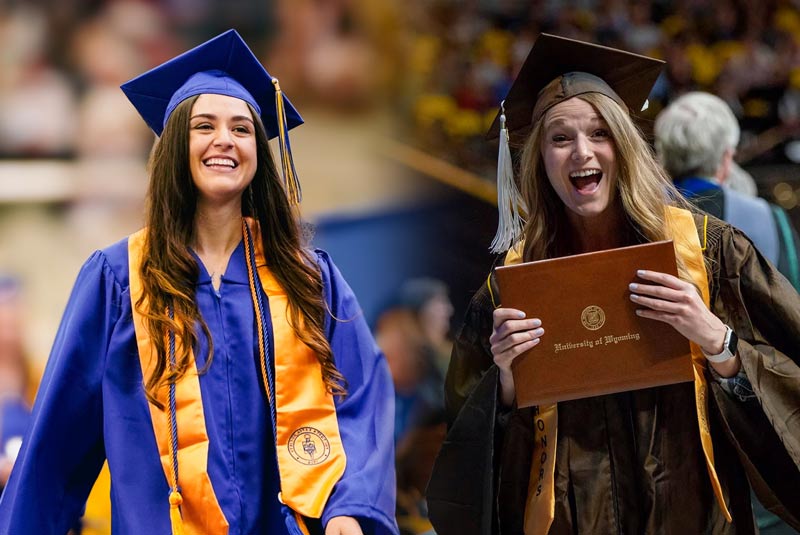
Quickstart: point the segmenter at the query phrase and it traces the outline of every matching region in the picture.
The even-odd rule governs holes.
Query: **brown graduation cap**
[[[487,135],[489,140],[499,137],[497,185],[498,199],[498,229],[490,248],[493,253],[503,253],[519,240],[524,224],[521,214],[523,203],[515,181],[510,146],[511,142],[520,146],[533,125],[548,109],[565,100],[586,93],[600,93],[610,98],[633,115],[642,109],[652,88],[664,65],[663,61],[611,48],[547,34],[540,34],[526,59]]]
[[[616,49],[548,34],[541,33],[536,41],[511,87],[503,104],[507,121],[506,126],[512,139],[518,141],[529,132],[531,125],[542,116],[547,109],[562,101],[583,93],[596,92],[607,95],[632,113],[641,111],[654,84],[664,65],[664,61]],[[500,112],[486,135],[488,139],[498,138],[500,127]]]

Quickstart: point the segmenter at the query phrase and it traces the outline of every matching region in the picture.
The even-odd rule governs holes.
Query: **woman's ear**
[[[724,152],[716,171],[715,176],[717,183],[724,184],[729,178],[735,152],[735,148],[727,148]]]

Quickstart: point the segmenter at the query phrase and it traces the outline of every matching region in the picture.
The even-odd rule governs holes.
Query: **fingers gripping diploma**
[[[544,331],[538,318],[526,318],[524,311],[503,307],[493,310],[493,332],[489,339],[494,362],[498,367],[500,372],[501,399],[504,405],[508,406],[512,405],[515,397],[515,391],[511,369],[511,364],[516,357],[535,346],[539,343]]]
[[[669,324],[685,337],[700,346],[706,354],[716,354],[722,351],[726,330],[724,323],[707,308],[696,288],[691,284],[672,275],[653,271],[639,270],[636,275],[651,284],[632,283],[628,286],[631,292],[630,299],[642,307],[636,310],[637,315]],[[732,363],[724,367],[714,366],[719,373],[724,376],[734,375],[738,372],[739,364],[737,357],[734,371],[731,367]]]

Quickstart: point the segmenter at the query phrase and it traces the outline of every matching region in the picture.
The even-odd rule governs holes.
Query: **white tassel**
[[[498,201],[498,212],[499,218],[497,232],[489,250],[496,254],[502,253],[510,249],[522,233],[523,221],[518,209],[522,202],[521,196],[514,180],[513,167],[509,144],[509,135],[506,126],[505,110],[501,102],[499,155],[498,159],[497,183]]]

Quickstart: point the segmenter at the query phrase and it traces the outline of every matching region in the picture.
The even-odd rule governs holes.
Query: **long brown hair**
[[[151,375],[145,379],[145,391],[149,400],[162,408],[156,392],[164,385],[179,380],[191,367],[190,349],[197,345],[198,336],[194,325],[199,325],[208,341],[208,357],[202,374],[212,362],[214,345],[208,327],[200,313],[195,298],[195,284],[200,270],[189,248],[198,196],[189,169],[189,127],[191,110],[196,100],[196,95],[179,104],[168,119],[161,137],[154,145],[148,165],[150,180],[146,212],[146,236],[140,273],[143,286],[143,295],[136,305],[143,315],[145,324],[156,350],[156,362]],[[345,380],[336,367],[324,329],[327,308],[324,299],[322,277],[312,253],[308,250],[301,230],[299,214],[289,203],[271,154],[266,133],[259,116],[248,104],[255,123],[257,154],[257,166],[254,178],[243,194],[241,214],[257,220],[267,265],[287,295],[289,304],[289,320],[297,337],[315,352],[322,368],[323,379],[330,393],[345,394]],[[166,334],[171,330],[181,343],[174,367],[170,367]]]
[[[614,143],[618,170],[617,175],[616,191],[629,224],[630,242],[648,242],[670,239],[665,210],[665,205],[674,205],[689,209],[689,205],[675,188],[667,174],[656,160],[652,150],[626,111],[605,95],[594,93],[588,93],[573,97],[584,100],[593,106],[607,123]],[[546,116],[535,124],[523,147],[520,157],[520,175],[521,191],[527,215],[523,232],[524,240],[523,258],[528,261],[550,258],[574,253],[564,248],[569,241],[566,208],[554,190],[548,179],[541,150]]]

